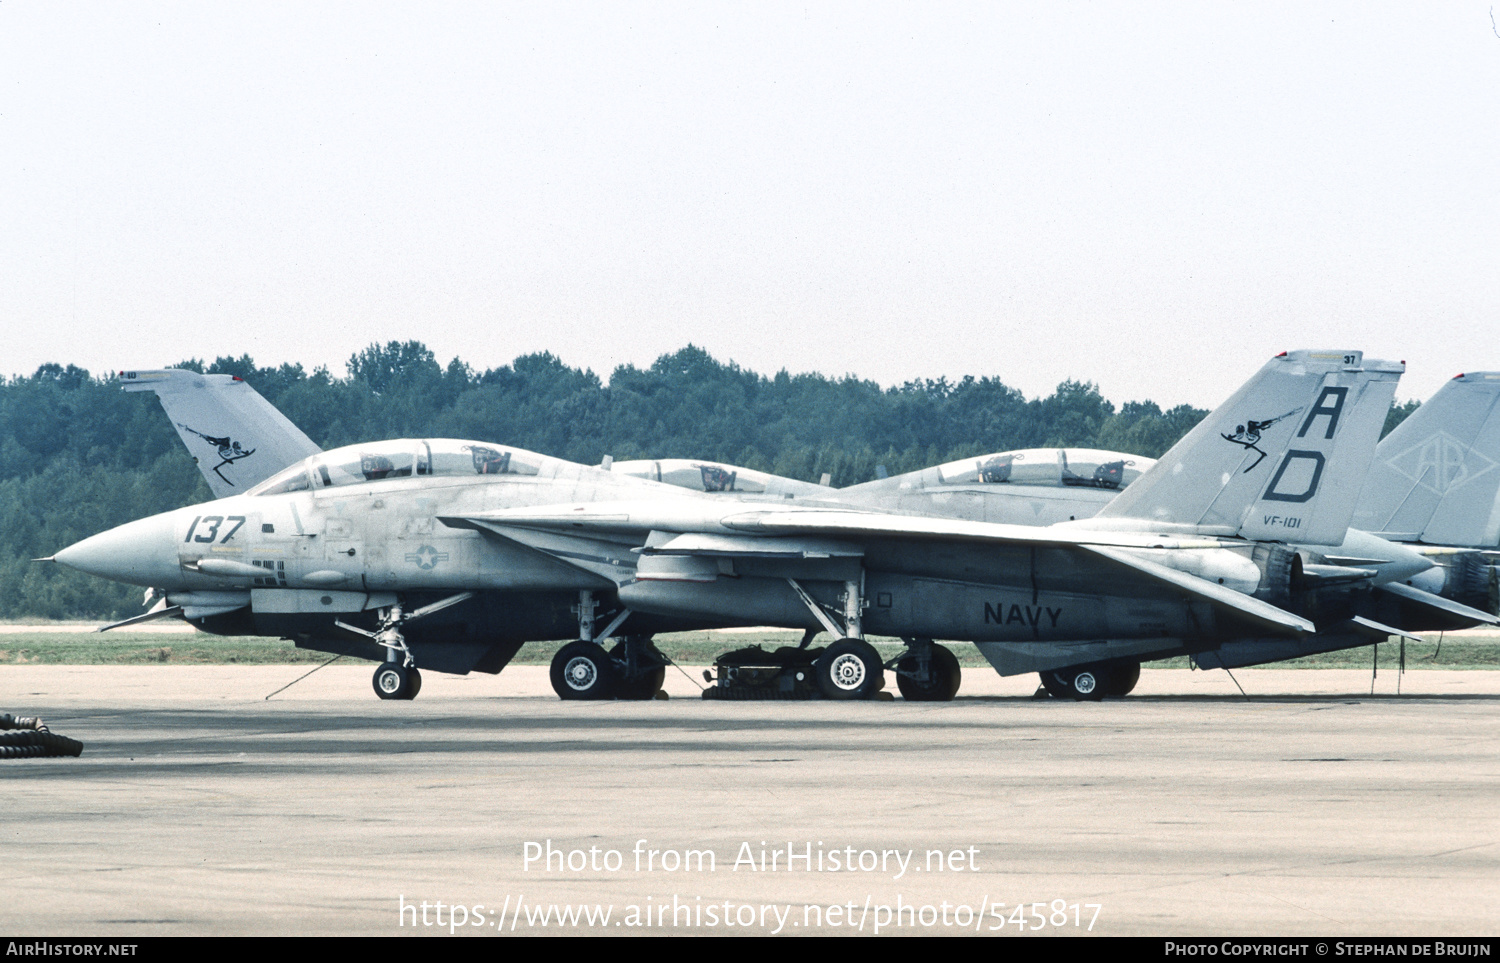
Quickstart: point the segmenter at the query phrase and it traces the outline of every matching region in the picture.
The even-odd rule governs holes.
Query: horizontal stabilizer
[[[1390,637],[1399,637],[1418,642],[1426,641],[1420,637],[1404,630],[1380,623],[1360,616],[1356,616],[1328,630],[1336,634],[1343,630],[1366,634],[1376,641],[1381,641]]]
[[[1316,631],[1316,626],[1308,620],[1263,601],[1198,577],[1190,575],[1119,550],[1098,546],[1085,546],[1086,550],[1172,585],[1185,593],[1207,601],[1222,610],[1280,633],[1311,633]]]
[[[1398,582],[1391,582],[1379,586],[1377,590],[1397,597],[1407,604],[1425,607],[1455,618],[1480,624],[1500,625],[1500,617],[1426,591]]]
[[[1351,632],[1343,634],[1323,633],[1295,638],[1276,638],[1244,639],[1227,642],[1216,649],[1193,654],[1192,660],[1201,669],[1230,669],[1282,661],[1323,653],[1372,645],[1379,641],[1362,632]]]

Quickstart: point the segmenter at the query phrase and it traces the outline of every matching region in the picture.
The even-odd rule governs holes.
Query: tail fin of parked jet
[[[243,492],[262,480],[321,449],[281,413],[239,377],[227,375],[201,375],[182,369],[119,371],[119,378],[125,391],[154,391],[216,498]]]
[[[1421,541],[1429,544],[1493,548],[1500,544],[1500,371],[1462,374],[1451,380],[1380,443],[1354,517],[1354,525],[1402,541]]]
[[[1315,544],[1338,544],[1343,540],[1404,364],[1364,359],[1359,351],[1296,351],[1277,356],[1087,524],[1091,527],[1140,527],[1143,523],[1170,529],[1189,528],[1202,534]]]

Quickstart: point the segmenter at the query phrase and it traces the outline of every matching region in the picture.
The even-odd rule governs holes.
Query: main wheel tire
[[[621,700],[638,701],[652,700],[662,688],[665,677],[665,666],[659,666],[645,670],[633,679],[620,678],[617,683],[614,697]]]
[[[419,670],[414,666],[407,670],[409,679],[409,693],[404,697],[409,700],[414,699],[420,694],[422,686],[422,676]]]
[[[555,692],[564,700],[588,700],[607,699],[614,696],[617,681],[615,667],[604,649],[595,643],[580,640],[568,644],[558,651],[551,664],[550,679]]]
[[[828,646],[814,666],[820,691],[829,699],[842,700],[868,699],[883,688],[884,680],[882,663],[878,653],[869,643],[856,639],[842,639]]]
[[[1092,665],[1067,670],[1067,682],[1076,699],[1083,701],[1099,701],[1104,695],[1104,684],[1108,678],[1108,672]]]
[[[373,688],[378,697],[384,700],[405,700],[413,697],[412,686],[412,678],[413,670],[409,670],[399,663],[387,662],[377,667],[372,679]]]
[[[961,681],[961,671],[957,657],[948,649],[940,645],[934,645],[930,664],[932,678],[924,683],[902,673],[915,671],[918,665],[915,656],[906,656],[898,663],[897,686],[903,697],[908,701],[951,701],[959,689]]]
[[[1064,698],[1079,701],[1096,701],[1104,697],[1103,687],[1109,676],[1108,672],[1098,665],[1081,665],[1046,671],[1039,674],[1044,688],[1055,698]]]
[[[1107,680],[1104,685],[1104,696],[1122,697],[1130,693],[1139,681],[1141,669],[1140,663],[1136,662],[1113,663],[1106,674]]]
[[[644,658],[665,662],[665,657],[656,649],[649,636],[643,639],[621,637],[619,641],[608,653],[615,668],[616,680],[614,698],[627,701],[645,701],[654,699],[661,690],[665,677],[665,664],[639,666],[639,659]],[[638,673],[633,678],[628,675],[630,648],[633,644],[637,647]]]

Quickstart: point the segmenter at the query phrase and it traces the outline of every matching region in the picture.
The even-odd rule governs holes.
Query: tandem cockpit
[[[251,489],[247,494],[251,496],[280,494],[406,478],[470,477],[488,475],[536,476],[558,460],[524,450],[477,442],[448,439],[402,439],[348,446],[314,455],[286,468]]]
[[[1117,452],[1080,448],[1016,450],[950,462],[936,468],[937,482],[946,485],[1008,484],[1098,488],[1112,490],[1124,489],[1156,462],[1152,459]]]

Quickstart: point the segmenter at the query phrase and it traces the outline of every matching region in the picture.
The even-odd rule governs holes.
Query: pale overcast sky
[[[1398,397],[1425,397],[1459,370],[1500,369],[1500,37],[1489,3],[439,3],[109,3],[0,0],[0,374],[27,373],[54,359],[102,371],[229,354],[343,370],[347,356],[373,341],[417,339],[483,369],[544,349],[601,374],[693,343],[750,369],[853,373],[888,385],[918,377],[995,375],[1035,397],[1067,378],[1096,381],[1107,398],[1214,406],[1274,352],[1299,347],[1353,347],[1410,364]]]

